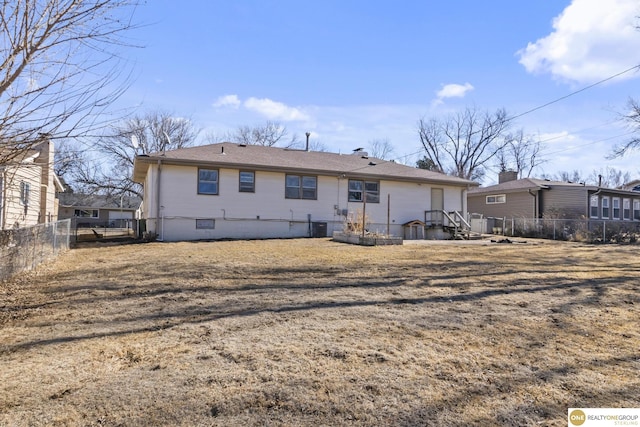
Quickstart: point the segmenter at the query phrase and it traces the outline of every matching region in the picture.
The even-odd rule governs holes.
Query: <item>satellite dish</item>
[[[138,149],[139,145],[139,142],[138,137],[134,134],[132,134],[131,137],[131,142],[134,149]]]

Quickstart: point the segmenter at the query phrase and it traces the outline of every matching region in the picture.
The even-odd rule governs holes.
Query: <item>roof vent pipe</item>
[[[309,151],[309,142],[310,132],[307,132],[305,133],[306,137],[306,151]]]

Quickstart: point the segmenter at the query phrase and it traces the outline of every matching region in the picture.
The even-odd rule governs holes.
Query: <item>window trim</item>
[[[601,218],[604,219],[610,219],[611,212],[610,211],[609,197],[608,196],[606,197],[602,197],[601,200]],[[606,210],[606,215],[605,212],[605,208]]]
[[[353,203],[363,203],[364,197],[366,197],[366,203],[380,203],[380,180],[350,179],[349,179],[347,184],[348,202]],[[360,190],[354,190],[350,187],[352,182],[359,182],[361,186]],[[375,184],[378,190],[374,191],[367,190],[367,184]],[[352,195],[356,193],[360,194],[360,199],[353,198]]]
[[[598,216],[600,206],[599,199],[598,195],[593,195],[591,196],[590,197],[589,208],[589,212],[590,218],[599,218],[599,214]],[[594,208],[595,210],[595,216],[594,213]],[[594,202],[595,200],[595,204],[594,206]]]
[[[249,170],[240,170],[239,173],[239,192],[248,193],[255,193],[255,171]],[[247,188],[243,189],[243,185],[242,176],[244,174],[251,174],[252,178],[250,189]],[[244,184],[247,185],[246,181]]]
[[[621,218],[621,207],[620,198],[618,197],[613,197],[612,200],[612,218],[615,220],[620,220]]]
[[[24,206],[29,206],[30,193],[31,183],[30,183],[26,181],[21,181],[20,184],[20,204]]]
[[[627,198],[623,198],[622,201],[622,219],[625,220],[631,220],[631,199]]]
[[[487,195],[485,199],[485,203],[488,204],[502,204],[506,203],[506,194],[496,194],[492,195]],[[493,198],[493,201],[490,200],[490,198]]]
[[[219,169],[215,168],[214,169],[208,168],[202,168],[198,168],[197,191],[197,195],[219,195],[220,178],[220,174]],[[200,175],[202,171],[216,171],[216,180],[214,181],[206,180],[202,180]],[[201,191],[201,183],[215,183],[216,188],[214,192],[205,192]]]
[[[306,175],[290,173],[285,173],[285,199],[298,200],[317,200],[318,192],[318,177],[315,175]],[[288,181],[289,177],[297,177],[299,181],[298,186],[294,187],[288,185]],[[305,178],[314,180],[314,187],[305,187]],[[296,188],[298,192],[298,196],[294,197],[290,196],[288,189],[292,189]],[[313,189],[313,197],[305,197],[305,188],[307,192]]]

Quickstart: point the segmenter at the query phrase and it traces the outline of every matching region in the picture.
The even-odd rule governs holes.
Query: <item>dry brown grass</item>
[[[640,407],[640,265],[637,246],[597,246],[552,242],[530,242],[526,244],[442,244],[366,247],[344,245],[325,239],[191,243],[159,243],[74,249],[37,272],[0,285],[0,425],[189,426],[334,425],[549,426],[566,425],[567,407]]]

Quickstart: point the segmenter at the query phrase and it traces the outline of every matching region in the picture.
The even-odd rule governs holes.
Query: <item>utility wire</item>
[[[587,86],[566,95],[524,112],[509,118],[509,120],[514,120],[523,116],[531,113],[563,100],[582,92],[604,83],[615,78],[634,70],[640,69],[640,64],[634,66],[623,71]]]

